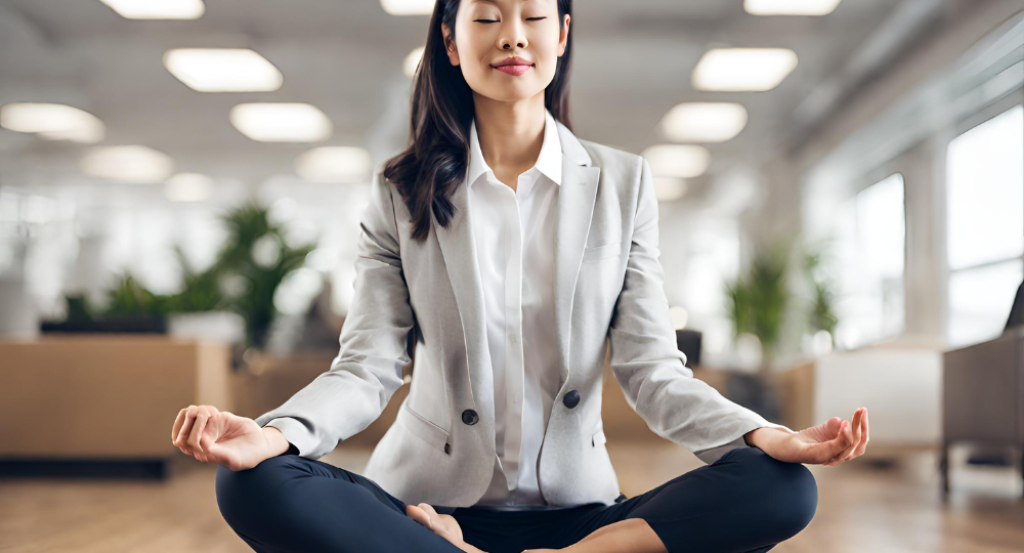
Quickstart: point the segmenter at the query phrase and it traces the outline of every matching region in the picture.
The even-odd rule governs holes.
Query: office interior
[[[1004,553],[1024,551],[1024,7],[1016,0],[580,0],[573,4],[572,124],[578,137],[644,156],[651,164],[659,206],[660,254],[672,323],[691,372],[736,402],[796,431],[868,407],[871,439],[864,456],[835,467],[808,464],[820,488],[818,510],[805,531],[773,549],[781,553]],[[214,467],[182,454],[168,439],[180,408],[205,403],[252,419],[277,406],[330,367],[353,295],[358,240],[373,169],[408,146],[410,95],[434,3],[427,0],[0,0],[0,549],[13,552],[103,552],[249,551],[217,512]],[[633,497],[702,464],[691,452],[654,434],[633,410],[606,365],[602,399],[606,444],[624,494]],[[415,372],[414,357],[398,390],[378,420],[320,460],[358,472],[393,421]]]

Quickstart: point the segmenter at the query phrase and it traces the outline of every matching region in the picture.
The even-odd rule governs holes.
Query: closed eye
[[[496,23],[500,21],[496,20],[476,19],[474,22],[489,23]],[[543,17],[535,17],[527,18],[527,21],[533,21],[542,20],[548,18],[545,16]]]

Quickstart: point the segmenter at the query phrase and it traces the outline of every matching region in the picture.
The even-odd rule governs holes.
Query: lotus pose
[[[818,506],[816,481],[803,463],[836,465],[862,455],[868,442],[867,409],[796,432],[733,403],[693,375],[676,343],[666,298],[658,241],[658,209],[650,166],[643,157],[579,138],[571,130],[567,90],[572,46],[570,0],[437,0],[414,85],[410,147],[375,170],[369,204],[361,216],[354,298],[340,336],[340,352],[328,369],[279,407],[252,420],[207,405],[182,408],[172,427],[173,444],[202,462],[217,463],[216,495],[221,513],[233,530],[257,552],[427,552],[715,553],[765,551],[803,530]],[[606,356],[628,403],[658,435],[694,452],[706,465],[680,475],[631,499],[622,494],[606,446],[601,414],[602,377]],[[403,370],[416,353],[410,391],[361,475],[317,460],[377,419],[403,381]]]

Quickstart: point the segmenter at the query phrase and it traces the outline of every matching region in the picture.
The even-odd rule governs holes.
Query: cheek
[[[559,45],[557,32],[557,28],[552,32],[546,32],[532,41],[532,48],[539,72],[547,78],[553,76],[557,65],[559,50]]]

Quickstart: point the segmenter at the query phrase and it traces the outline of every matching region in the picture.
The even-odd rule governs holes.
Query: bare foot
[[[450,515],[438,514],[427,502],[416,505],[406,505],[407,516],[425,526],[467,553],[487,553],[463,541],[462,531],[456,519]]]

